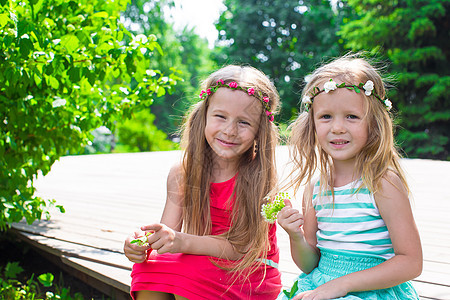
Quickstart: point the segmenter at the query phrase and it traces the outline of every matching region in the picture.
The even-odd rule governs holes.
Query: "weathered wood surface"
[[[45,198],[54,199],[67,210],[63,215],[55,210],[50,221],[42,221],[29,225],[23,222],[14,225],[12,231],[42,250],[54,255],[55,259],[78,272],[96,280],[114,288],[118,291],[117,298],[124,298],[129,289],[131,264],[123,254],[123,242],[126,236],[142,225],[159,221],[165,200],[166,190],[166,177],[171,166],[180,159],[180,151],[76,156],[64,157],[53,166],[50,173],[36,181],[37,194]],[[413,159],[403,159],[402,163],[407,173],[413,196],[413,210],[420,233],[424,252],[424,272],[413,283],[423,299],[450,299],[450,234],[450,196],[446,191],[450,176],[450,162]],[[281,253],[280,267],[284,286],[288,287],[299,272],[291,259],[287,235],[280,227],[277,234]],[[287,172],[288,150],[280,146],[277,150],[277,160],[280,177],[284,177]],[[300,206],[300,200],[294,199],[294,205]]]

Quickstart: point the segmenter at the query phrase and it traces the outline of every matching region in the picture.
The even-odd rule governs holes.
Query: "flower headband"
[[[199,96],[203,101],[209,96],[216,92],[218,88],[225,87],[234,90],[240,90],[245,92],[249,95],[254,97],[260,101],[268,117],[270,122],[273,122],[274,116],[270,108],[269,104],[269,97],[265,96],[260,92],[256,93],[255,88],[244,88],[240,86],[234,81],[227,84],[225,84],[223,80],[219,79],[216,83],[216,85],[207,89],[206,91],[202,90]]]
[[[388,111],[392,108],[392,102],[388,99],[383,100],[379,95],[374,92],[372,93],[374,88],[374,84],[370,79],[364,84],[360,82],[358,86],[356,85],[351,85],[344,83],[338,85],[332,79],[324,84],[324,89],[320,90],[317,86],[313,88],[312,93],[311,91],[311,96],[305,95],[302,100],[306,111],[308,112],[313,102],[314,97],[323,92],[327,93],[338,88],[346,88],[350,90],[354,90],[356,93],[360,93],[362,88],[366,96],[372,95],[383,103]]]

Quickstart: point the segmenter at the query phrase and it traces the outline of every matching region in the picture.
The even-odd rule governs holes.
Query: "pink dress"
[[[262,284],[260,285],[264,272],[264,266],[254,273],[246,280],[238,278],[230,287],[232,274],[217,267],[211,262],[209,256],[192,255],[179,253],[175,254],[166,253],[160,255],[153,251],[146,262],[134,265],[132,271],[131,294],[134,299],[134,291],[145,290],[165,292],[182,296],[191,300],[204,299],[276,299],[281,289],[280,273],[276,267],[279,261],[279,251],[276,241],[276,225],[270,225],[269,238],[271,247],[268,254],[265,278]],[[228,200],[232,194],[235,177],[225,182],[211,184],[211,205],[212,235],[220,234],[229,230],[231,212],[230,205]]]

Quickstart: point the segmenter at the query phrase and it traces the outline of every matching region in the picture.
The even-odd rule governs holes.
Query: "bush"
[[[155,151],[175,150],[178,146],[167,138],[167,134],[157,128],[154,124],[155,116],[148,110],[144,110],[137,113],[130,119],[117,124],[118,141],[123,147],[122,149],[132,152]]]
[[[34,278],[34,274],[23,284],[16,276],[24,271],[18,262],[8,262],[3,271],[0,268],[0,299],[16,300],[27,299],[44,299],[48,300],[57,299],[65,299],[69,300],[74,299],[80,300],[84,298],[81,293],[76,293],[72,295],[69,288],[54,286],[53,282],[54,278],[53,274],[49,273],[44,273],[37,277],[37,282]],[[49,289],[52,287],[53,291]]]
[[[118,21],[129,0],[108,1],[96,0],[67,1],[57,0],[0,0],[0,199],[0,230],[4,230],[12,223],[25,219],[29,223],[49,215],[48,209],[55,201],[33,197],[35,191],[33,182],[38,174],[48,174],[53,163],[63,155],[81,152],[92,137],[91,131],[103,125],[114,131],[115,121],[130,117],[134,111],[151,105],[155,96],[159,97],[172,90],[175,83],[180,79],[176,70],[171,69],[171,74],[166,75],[155,69],[149,69],[150,61],[154,51],[162,52],[155,36],[133,35]]]

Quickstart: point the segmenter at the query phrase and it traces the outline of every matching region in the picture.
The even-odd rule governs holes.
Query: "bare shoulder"
[[[175,163],[171,168],[168,175],[167,180],[167,187],[168,191],[173,193],[177,193],[177,194],[181,192],[184,180],[183,181],[184,175],[183,167],[181,163]]]
[[[374,194],[375,201],[379,208],[382,207],[392,208],[400,206],[410,206],[409,199],[408,191],[406,187],[401,179],[396,173],[392,171],[388,171],[381,179],[378,190]]]
[[[183,173],[184,175],[183,167],[181,162],[177,162],[179,163],[174,164],[171,168],[168,175],[168,182],[170,181],[174,181],[178,183],[182,183],[183,181]]]
[[[402,194],[406,196],[407,198],[408,194],[407,189],[400,177],[394,172],[390,170],[386,172],[386,174],[381,178],[380,183],[380,189],[378,192],[381,196],[398,195]]]
[[[166,202],[162,217],[160,222],[165,224],[171,228],[177,231],[181,231],[182,221],[182,214],[183,192],[183,169],[181,164],[176,164],[172,166],[169,172],[167,180],[167,195]]]

